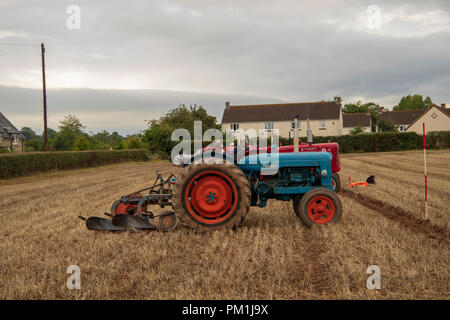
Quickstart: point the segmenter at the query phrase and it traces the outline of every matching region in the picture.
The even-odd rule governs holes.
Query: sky
[[[102,129],[128,134],[145,130],[147,120],[155,119],[168,110],[184,103],[202,105],[221,122],[225,101],[235,104],[248,104],[332,100],[334,96],[341,96],[345,102],[373,101],[391,108],[405,95],[417,93],[430,96],[436,104],[450,103],[450,1],[396,1],[332,0],[312,1],[290,0],[181,0],[114,1],[54,0],[27,1],[21,0],[0,0],[0,109],[19,129],[25,125],[42,132],[42,92],[40,43],[45,43],[49,126],[55,129],[66,114],[76,114],[89,131],[96,132]]]

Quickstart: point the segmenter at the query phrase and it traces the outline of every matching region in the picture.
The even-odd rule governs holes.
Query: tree
[[[378,123],[378,128],[380,132],[389,132],[398,131],[394,123],[390,122],[391,121],[379,120]]]
[[[349,103],[344,105],[343,112],[346,113],[367,113],[369,109],[367,105],[368,104],[362,104],[362,102],[360,101],[355,102],[357,103]]]
[[[129,136],[127,141],[126,143],[127,149],[141,149],[142,147],[142,142],[140,138],[136,136]]]
[[[75,115],[69,114],[61,121],[59,126],[60,132],[71,132],[81,136],[82,133],[82,129],[86,128],[85,127],[81,122]]]
[[[428,95],[424,101],[424,103],[425,109],[429,108],[433,103],[430,97]]]
[[[202,121],[202,130],[203,134],[207,129],[213,128],[220,129],[220,125],[217,122],[216,117],[209,115],[204,107],[195,105],[188,108],[184,104],[178,106],[178,107],[170,110],[158,120],[152,120],[147,122],[149,128],[143,132],[142,141],[148,146],[150,151],[164,156],[170,155],[173,146],[179,142],[171,141],[171,135],[174,130],[184,128],[190,132],[192,139],[194,138],[194,121],[198,120]]]
[[[49,139],[53,137],[57,132],[57,131],[51,128],[47,128],[47,135]]]
[[[60,121],[59,132],[53,135],[52,138],[51,144],[54,149],[58,151],[71,150],[74,148],[74,143],[77,138],[78,137],[84,134],[82,130],[86,127],[82,125],[80,120],[74,115],[70,114],[63,119],[65,120]]]
[[[350,133],[353,135],[359,134],[364,132],[365,128],[362,126],[357,126],[353,128]]]
[[[215,116],[208,115],[207,111],[201,106],[197,107],[197,105],[191,106],[188,108],[183,104],[175,108],[170,110],[158,120],[158,123],[167,128],[171,128],[171,132],[176,129],[183,128],[188,130],[193,138],[194,132],[194,121],[202,121],[202,128],[203,132],[211,128],[215,128],[220,129],[220,125],[217,124],[217,120]]]
[[[425,109],[432,105],[433,103],[430,97],[427,96],[425,100],[424,100],[422,95],[418,94],[413,94],[415,95],[410,95],[402,97],[398,105],[393,108],[394,111],[409,110]]]
[[[32,139],[38,138],[38,136],[35,131],[28,127],[23,127],[20,131],[25,137],[27,141],[31,140]]]
[[[77,136],[74,142],[73,146],[73,150],[76,151],[81,151],[93,149],[91,147],[91,143],[87,135],[79,135],[81,136]]]
[[[42,137],[38,137],[38,138],[31,139],[26,141],[25,146],[25,151],[35,152],[38,151],[43,151],[44,149],[44,142]]]
[[[156,120],[152,120],[149,125],[149,129],[145,130],[143,136],[143,141],[147,143],[149,147],[150,152],[157,154],[161,156],[165,156],[169,155],[174,144],[171,140],[171,134],[174,129],[167,124],[161,124]]]

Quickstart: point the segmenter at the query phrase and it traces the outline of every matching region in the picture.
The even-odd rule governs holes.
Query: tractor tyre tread
[[[190,228],[205,231],[225,229],[231,229],[237,227],[245,218],[249,210],[251,202],[251,194],[250,183],[240,168],[233,164],[197,164],[193,163],[185,167],[177,178],[174,190],[173,203],[175,212],[178,217],[181,224]],[[184,204],[184,194],[189,183],[189,180],[196,176],[200,172],[209,170],[222,172],[223,173],[230,177],[238,191],[238,202],[234,214],[226,220],[218,224],[207,225],[195,220],[188,212]]]
[[[341,218],[342,214],[342,203],[340,199],[335,192],[325,188],[315,188],[305,194],[302,198],[298,204],[298,216],[302,222],[305,226],[310,227],[317,224],[309,218],[307,211],[307,207],[309,202],[315,197],[320,195],[324,195],[330,198],[333,202],[335,206],[335,211],[334,215],[332,219],[329,223],[334,223],[338,222]]]
[[[332,179],[334,179],[336,187],[335,185],[335,187],[334,192],[338,193],[341,189],[341,182],[340,177],[338,173],[333,172],[332,175]]]

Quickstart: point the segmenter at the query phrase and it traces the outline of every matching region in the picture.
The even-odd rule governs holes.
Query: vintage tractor
[[[264,207],[269,199],[292,201],[294,212],[306,226],[336,222],[342,217],[342,204],[332,186],[332,173],[331,164],[332,156],[330,152],[305,152],[277,153],[278,159],[275,167],[271,161],[276,153],[264,153],[236,156],[237,152],[232,156],[218,153],[206,159],[201,155],[195,162],[184,167],[178,177],[171,176],[165,180],[158,174],[156,182],[151,187],[123,197],[114,204],[110,214],[112,219],[93,217],[86,219],[87,228],[95,230],[122,230],[129,228],[134,230],[149,229],[173,230],[176,226],[179,218],[182,224],[195,229],[210,230],[236,227],[244,220],[251,206]],[[151,205],[174,208],[172,210],[156,216],[150,209]],[[144,190],[149,190],[148,195],[141,195]],[[157,225],[152,223],[153,219],[158,219]]]

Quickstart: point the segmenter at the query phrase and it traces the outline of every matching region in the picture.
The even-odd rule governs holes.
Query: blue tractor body
[[[252,205],[256,206],[264,207],[268,199],[274,199],[288,201],[299,201],[303,195],[312,190],[319,187],[326,188],[333,192],[332,183],[331,159],[332,155],[328,152],[310,152],[306,153],[292,153],[266,154],[250,155],[240,160],[237,164],[250,181],[252,194]]]

